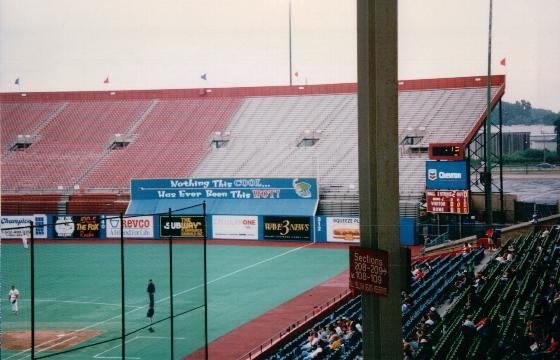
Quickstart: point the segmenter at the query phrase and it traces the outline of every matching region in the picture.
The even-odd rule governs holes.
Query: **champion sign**
[[[467,189],[468,185],[467,176],[467,169],[465,161],[426,161],[426,189],[434,189],[457,190]]]
[[[1,230],[1,239],[18,239],[24,237],[30,238],[30,229],[29,227],[32,221],[34,225],[34,238],[47,238],[47,226],[40,226],[47,223],[47,219],[46,215],[30,215],[26,216],[0,216]]]

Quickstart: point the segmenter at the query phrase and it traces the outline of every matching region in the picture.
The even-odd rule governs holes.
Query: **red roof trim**
[[[231,97],[266,96],[332,94],[341,93],[357,93],[357,83],[341,83],[335,84],[288,86],[242,87],[232,88],[208,88],[186,89],[140,90],[77,91],[73,92],[56,92],[0,93],[0,102],[24,102],[37,101],[46,102],[50,101],[99,100],[167,99]],[[398,91],[404,91],[453,88],[480,87],[486,86],[486,76],[478,77],[464,77],[417,80],[406,80],[398,82]],[[505,75],[494,75],[492,79],[492,86],[498,86],[505,83]]]
[[[463,142],[466,147],[472,140],[476,134],[483,125],[487,115],[487,109],[485,109],[471,130],[468,134]],[[493,109],[501,99],[505,92],[505,83],[502,83],[498,91],[491,101],[491,108]]]

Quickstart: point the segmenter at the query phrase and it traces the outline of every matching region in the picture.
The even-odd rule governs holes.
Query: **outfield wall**
[[[203,231],[206,226],[208,239],[241,240],[256,241],[260,240],[271,241],[296,241],[326,243],[339,243],[358,244],[360,240],[359,218],[353,217],[303,216],[222,215],[207,215],[207,222],[203,215],[173,214],[170,220],[167,215],[124,216],[124,238],[129,239],[147,240],[166,239],[170,235],[178,239],[201,239],[204,235]],[[2,216],[2,228],[19,227],[22,229],[2,230],[2,239],[19,239],[24,234],[29,238],[29,231],[24,230],[32,220],[36,224],[48,224],[46,231],[41,228],[35,228],[35,237],[60,240],[69,239],[120,239],[120,216],[95,214],[83,215],[54,215],[36,214],[34,215]],[[415,238],[414,218],[401,218],[400,231],[402,245],[413,245]]]

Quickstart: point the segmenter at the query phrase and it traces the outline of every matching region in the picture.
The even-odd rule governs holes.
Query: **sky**
[[[0,0],[0,92],[186,88],[285,85],[289,83],[288,0],[163,0],[159,1],[99,0],[92,2],[69,0]],[[482,75],[487,74],[488,0],[399,0],[399,80]],[[527,100],[535,106],[560,112],[560,0],[494,0],[492,66],[493,74],[506,74],[506,101]],[[292,0],[292,57],[294,84],[357,82],[356,2],[343,0]],[[499,65],[501,58],[506,58],[506,67]],[[207,74],[207,80],[200,79],[202,74]],[[109,76],[109,84],[102,83]]]

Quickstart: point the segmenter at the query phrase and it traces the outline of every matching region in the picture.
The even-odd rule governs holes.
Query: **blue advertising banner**
[[[198,199],[202,200],[209,199],[312,199],[318,199],[317,182],[316,178],[191,178],[187,179],[148,179],[144,180],[132,179],[131,184],[131,194],[133,199]]]
[[[426,161],[426,188],[429,189],[458,190],[463,190],[468,188],[468,181],[466,161]]]
[[[216,215],[314,216],[318,203],[318,186],[316,178],[191,178],[189,179],[161,179],[131,180],[131,201],[127,210],[127,214],[139,214],[164,213],[170,210],[192,215],[202,214],[202,202],[206,202],[207,214]]]

